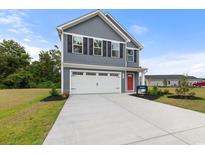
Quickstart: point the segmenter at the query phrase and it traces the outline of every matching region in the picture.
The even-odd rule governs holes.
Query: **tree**
[[[18,43],[12,40],[3,40],[3,42],[0,42],[0,73],[0,83],[4,79],[9,75],[14,73],[15,72],[20,69],[24,69],[28,67],[30,63],[31,58],[30,58],[29,54],[25,51],[25,48]]]
[[[56,46],[53,47],[55,48],[47,51],[41,51],[39,55],[39,61],[36,61],[32,62],[31,66],[30,66],[32,74],[34,75],[34,80],[37,82],[43,82],[50,81],[54,83],[56,83],[60,82],[60,78],[61,60],[61,56],[59,48]]]
[[[180,96],[185,96],[190,95],[194,96],[195,94],[193,92],[189,92],[194,88],[192,87],[191,86],[190,88],[188,79],[187,74],[186,76],[182,76],[184,77],[177,83],[179,83],[179,87],[175,90],[176,94]]]

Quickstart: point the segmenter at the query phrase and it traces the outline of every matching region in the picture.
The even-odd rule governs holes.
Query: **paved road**
[[[58,118],[43,144],[205,144],[205,114],[179,108],[131,96],[127,94],[98,94],[94,95],[74,95],[69,98],[65,104]]]

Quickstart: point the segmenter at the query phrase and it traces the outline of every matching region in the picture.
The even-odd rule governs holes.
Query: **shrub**
[[[182,96],[187,96],[185,95],[189,94],[189,91],[192,89],[189,85],[189,84],[187,76],[184,76],[179,82],[179,86],[175,91],[177,95]]]
[[[150,95],[156,96],[161,94],[161,90],[158,90],[160,89],[156,86],[153,86],[148,92],[149,96]]]
[[[168,89],[164,89],[163,94],[167,95],[168,94],[170,93]]]
[[[54,83],[50,81],[43,81],[45,82],[41,82],[36,85],[36,87],[41,88],[52,88],[54,85]]]
[[[9,74],[3,82],[3,84],[9,88],[30,88],[30,83],[32,82],[33,78],[32,74],[29,72],[24,70],[20,70],[20,71],[17,72],[19,73],[14,73],[10,75]]]
[[[190,92],[189,95],[191,97],[193,97],[197,94],[194,92]]]
[[[54,85],[51,89],[51,91],[49,91],[50,95],[53,96],[59,96],[59,93],[55,86]]]

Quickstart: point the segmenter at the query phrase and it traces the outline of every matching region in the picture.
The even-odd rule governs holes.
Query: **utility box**
[[[148,86],[144,85],[138,85],[136,89],[137,95],[143,95],[147,94],[148,90]]]

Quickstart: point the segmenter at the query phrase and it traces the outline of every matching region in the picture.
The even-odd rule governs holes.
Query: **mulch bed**
[[[146,95],[148,94],[143,95],[131,94],[131,96],[139,97],[142,98],[150,100],[155,100],[162,96],[163,95],[152,96],[154,95]]]
[[[49,96],[41,100],[41,102],[54,101],[64,100],[68,98],[61,95],[57,95],[59,96]]]

